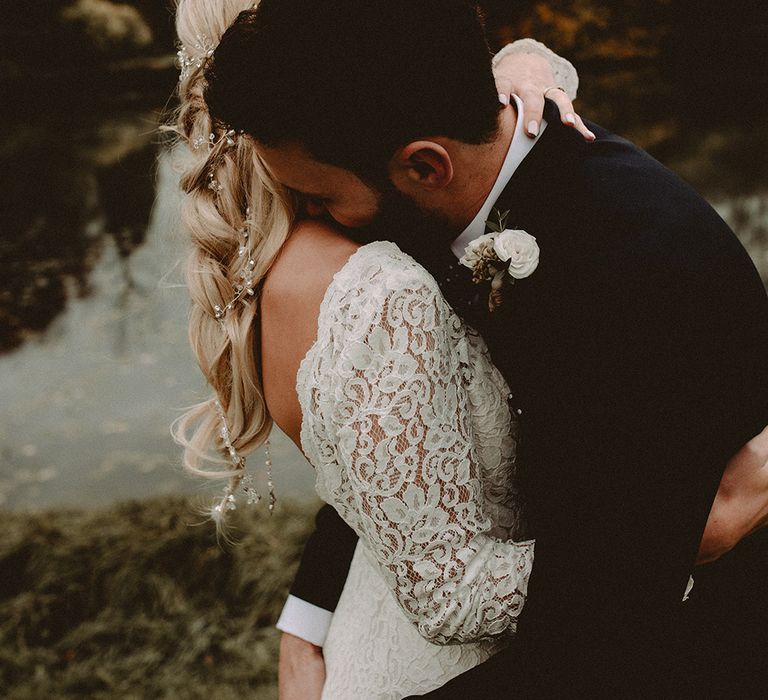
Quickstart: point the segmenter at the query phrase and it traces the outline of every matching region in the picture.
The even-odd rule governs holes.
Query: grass
[[[264,508],[239,508],[232,517],[237,544],[218,544],[212,523],[193,526],[202,519],[188,499],[161,499],[121,504],[100,511],[54,511],[35,514],[3,513],[3,533],[0,537],[0,696],[7,698],[174,698],[257,699],[276,698],[276,669],[278,634],[274,627],[312,523],[313,508],[281,503],[271,519]]]

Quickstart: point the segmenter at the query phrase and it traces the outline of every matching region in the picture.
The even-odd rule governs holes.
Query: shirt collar
[[[538,141],[547,126],[547,122],[542,120],[539,133],[535,139],[531,139],[524,133],[523,104],[518,95],[512,95],[517,113],[517,117],[515,129],[507,154],[496,181],[488,197],[479,211],[467,228],[451,243],[451,250],[458,259],[462,257],[468,244],[485,233],[485,224],[494,205],[510,181],[516,170]]]

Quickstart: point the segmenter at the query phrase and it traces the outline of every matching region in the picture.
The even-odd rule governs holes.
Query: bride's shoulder
[[[262,293],[262,304],[298,302],[304,308],[314,300],[319,303],[336,274],[343,268],[360,246],[325,223],[312,220],[304,220],[297,223],[269,271],[264,281]]]
[[[283,313],[290,313],[290,307],[303,310],[318,309],[333,283],[335,295],[363,291],[375,296],[377,290],[386,293],[403,287],[408,288],[437,286],[428,272],[390,241],[379,241],[360,246],[323,222],[307,220],[299,222],[282,249],[265,280],[262,293],[262,304],[275,309],[277,304]]]

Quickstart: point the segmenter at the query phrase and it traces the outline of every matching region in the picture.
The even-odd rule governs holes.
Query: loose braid
[[[229,439],[239,455],[245,456],[265,442],[273,425],[265,401],[258,366],[258,299],[261,283],[289,234],[295,212],[295,203],[285,190],[272,181],[258,158],[252,140],[243,134],[228,140],[227,127],[213,122],[203,99],[205,62],[210,52],[239,13],[254,6],[253,0],[179,0],[175,14],[178,39],[189,61],[179,84],[180,105],[169,128],[186,147],[179,181],[184,194],[181,217],[192,244],[185,274],[192,301],[189,319],[189,340],[201,369],[213,391],[213,396],[189,409],[171,427],[175,440],[184,447],[183,464],[191,474],[212,479],[228,479],[231,494],[243,478],[243,470],[227,458],[216,401],[221,405],[229,431]],[[216,319],[216,307],[226,308],[237,294],[235,286],[246,271],[252,277],[255,296],[244,294],[221,319]],[[247,231],[251,256],[240,255],[243,230]],[[205,461],[222,466],[214,469],[202,467]],[[252,259],[256,266],[245,271]]]

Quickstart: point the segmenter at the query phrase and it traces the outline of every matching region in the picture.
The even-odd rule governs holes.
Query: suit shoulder
[[[662,267],[711,274],[721,270],[741,270],[744,274],[752,265],[745,250],[729,226],[707,200],[682,178],[636,145],[619,136],[605,132],[594,144],[586,144],[568,176],[572,184],[569,210],[579,229],[593,237],[597,247],[609,253],[608,259],[618,258],[619,268],[637,269]]]

